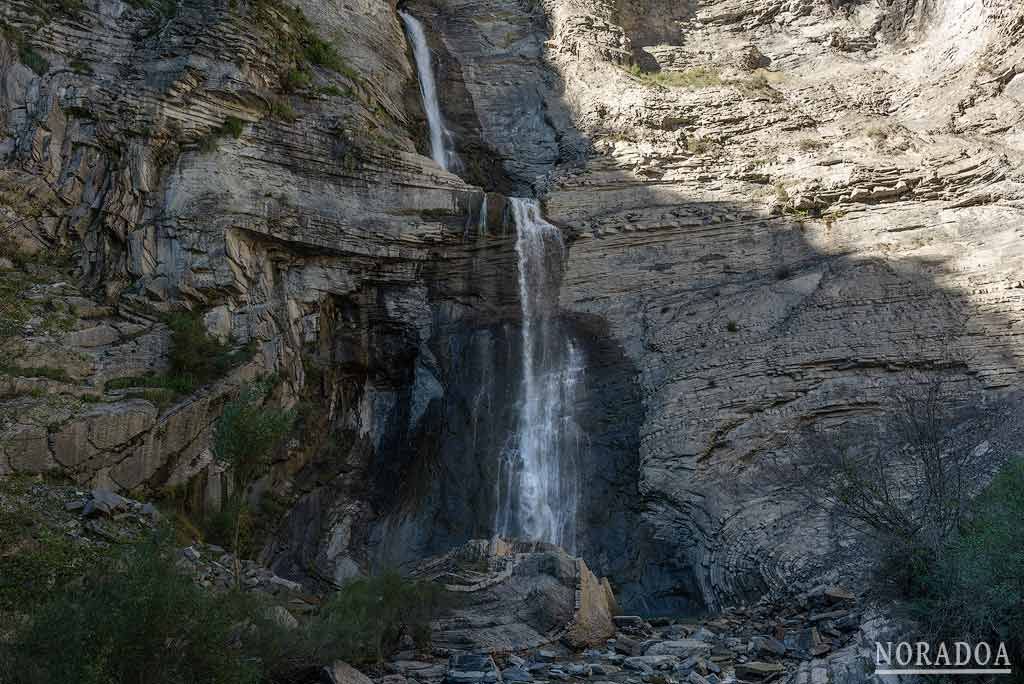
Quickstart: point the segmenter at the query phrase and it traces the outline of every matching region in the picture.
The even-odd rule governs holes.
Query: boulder
[[[787,631],[783,640],[785,647],[790,650],[798,652],[809,652],[820,643],[820,637],[816,628],[812,627],[803,629]]]
[[[460,654],[449,657],[448,669],[444,678],[444,684],[492,684],[502,681],[502,677],[491,656],[487,654]]]
[[[685,659],[694,656],[705,656],[710,655],[711,649],[711,645],[704,641],[692,639],[684,639],[680,640],[660,642],[652,646],[646,651],[646,655],[651,656],[674,656],[678,658]]]
[[[599,579],[590,571],[583,559],[577,559],[577,589],[575,615],[562,639],[570,648],[577,650],[603,643],[616,632],[611,617],[616,609],[615,599],[607,579]]]
[[[651,672],[651,671],[671,668],[677,661],[676,657],[669,655],[645,655],[626,658],[623,663],[625,668],[643,672]]]
[[[103,324],[94,327],[72,332],[66,335],[64,339],[65,345],[73,347],[81,347],[90,348],[109,345],[112,344],[120,339],[120,335],[115,329],[108,325]]]
[[[506,542],[496,539],[470,541],[442,556],[424,561],[411,573],[415,579],[437,582],[452,600],[442,602],[446,607],[432,624],[432,642],[436,648],[445,648],[452,652],[517,652],[562,643],[575,650],[604,645],[615,632],[611,617],[616,607],[609,584],[592,573],[584,562],[554,545],[538,542]],[[554,659],[558,654],[541,652],[535,654],[536,659]]]
[[[94,517],[99,515],[110,516],[117,512],[126,508],[128,501],[119,495],[105,488],[97,488],[92,491],[92,498],[85,505],[83,509],[82,514],[87,517]]]
[[[628,656],[638,656],[644,654],[644,648],[641,642],[623,635],[618,635],[615,639],[614,650],[618,653]]]
[[[298,621],[287,609],[278,605],[269,607],[266,611],[266,617],[278,625],[286,629],[296,629],[299,625]]]
[[[852,602],[856,600],[856,596],[848,590],[839,586],[832,586],[825,589],[824,596],[829,603],[834,604],[848,602]]]
[[[760,681],[785,671],[785,667],[778,663],[773,663],[756,661],[745,663],[740,663],[735,666],[736,678],[746,681]]]
[[[371,679],[353,667],[341,661],[337,661],[330,666],[324,668],[321,679],[324,684],[373,684]]]
[[[644,619],[638,616],[630,615],[613,616],[613,623],[617,629],[625,631],[641,631],[645,629],[646,625]]]
[[[533,678],[531,674],[525,669],[519,666],[513,666],[502,670],[502,679],[506,682],[530,682]]]
[[[750,641],[751,649],[756,653],[769,653],[780,656],[785,654],[787,647],[784,643],[770,637],[764,636],[753,636]]]

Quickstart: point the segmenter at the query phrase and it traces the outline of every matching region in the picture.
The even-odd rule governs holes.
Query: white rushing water
[[[582,452],[580,432],[574,418],[574,407],[584,368],[583,356],[564,333],[558,317],[558,299],[565,249],[559,230],[543,219],[539,203],[534,199],[510,198],[517,234],[516,246],[522,314],[522,347],[519,412],[516,429],[501,453],[497,486],[496,532],[503,536],[556,543],[572,553],[575,549],[576,518],[579,495],[579,457]],[[414,54],[422,98],[429,125],[432,157],[445,170],[457,172],[461,166],[441,111],[429,48],[422,24],[410,14],[400,11]],[[481,236],[487,228],[487,198],[485,194],[477,221]],[[477,440],[475,413],[473,443]]]
[[[422,24],[413,16],[403,11],[399,11],[411,43],[416,64],[423,105],[428,121],[431,146],[431,156],[440,167],[446,170],[458,170],[458,158],[453,149],[451,134],[445,125],[438,98],[430,51]]]
[[[538,201],[530,199],[510,198],[517,231],[516,251],[518,257],[520,298],[522,310],[522,357],[520,409],[517,431],[504,450],[498,487],[497,533],[509,537],[520,537],[554,543],[574,551],[579,481],[580,434],[574,418],[574,407],[583,369],[583,356],[564,334],[558,316],[558,297],[565,247],[558,229],[543,219]]]

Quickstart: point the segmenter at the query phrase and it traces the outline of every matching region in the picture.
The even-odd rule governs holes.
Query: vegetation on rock
[[[394,652],[405,635],[424,646],[429,639],[429,621],[439,606],[437,586],[405,580],[395,572],[355,580],[327,599],[319,610],[298,620],[280,617],[286,609],[278,597],[258,591],[216,590],[200,586],[175,546],[168,527],[129,528],[131,516],[81,519],[78,535],[68,534],[72,519],[82,515],[65,506],[74,489],[19,479],[0,481],[0,613],[4,618],[0,634],[0,681],[10,684],[145,682],[157,684],[289,682],[311,681],[320,667],[338,660],[372,664]]]
[[[975,643],[985,640],[1010,642],[1015,651],[1014,662],[1020,663],[1024,655],[1024,510],[1024,459],[1006,465],[990,485],[970,506],[964,520],[947,545],[933,557],[919,556],[919,575],[912,587],[910,598],[911,613],[934,641],[966,639]]]
[[[253,352],[251,347],[236,348],[211,336],[204,325],[201,312],[183,312],[170,315],[166,321],[171,330],[171,346],[169,354],[170,369],[169,373],[117,378],[105,383],[105,390],[133,388],[147,388],[153,390],[168,390],[180,395],[187,394],[224,376],[229,370],[250,358]]]
[[[388,571],[378,576],[353,580],[330,598],[323,611],[324,618],[316,631],[320,642],[333,641],[346,660],[357,664],[380,663],[388,655],[398,649],[401,637],[408,634],[420,648],[429,645],[431,617],[437,612],[441,604],[441,592],[436,584],[406,581],[396,571]]]
[[[250,514],[249,489],[256,480],[267,472],[271,457],[290,430],[294,420],[294,413],[263,405],[270,387],[268,382],[243,387],[238,397],[226,404],[214,430],[213,451],[215,458],[232,473],[234,484],[233,493],[224,504],[221,515],[214,520],[230,521],[230,537],[228,538],[223,524],[213,527],[220,530],[219,541],[226,542],[229,538],[236,558],[240,555],[244,531],[249,528]]]

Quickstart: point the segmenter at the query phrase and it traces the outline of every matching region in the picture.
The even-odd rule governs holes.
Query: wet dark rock
[[[532,681],[533,678],[529,671],[519,666],[514,666],[502,670],[502,677],[505,682],[527,682]]]
[[[820,636],[816,628],[811,627],[803,629],[787,631],[784,638],[784,642],[785,648],[799,652],[809,652],[820,643]]]
[[[651,656],[672,656],[685,659],[694,656],[710,655],[711,651],[711,646],[706,642],[698,640],[688,639],[683,640],[656,643],[646,650],[646,655]]]
[[[92,517],[100,515],[111,516],[118,512],[127,508],[128,500],[121,496],[107,489],[97,488],[92,491],[91,499],[87,501],[81,513],[87,517]]]
[[[638,656],[644,654],[643,644],[640,641],[624,635],[618,634],[615,639],[614,650],[618,653],[629,656]]]
[[[834,604],[852,602],[856,600],[856,595],[843,587],[839,586],[831,586],[823,593],[827,601]]]
[[[761,681],[785,671],[785,667],[778,663],[774,663],[757,661],[746,663],[741,663],[736,665],[735,670],[737,678],[746,681]]]
[[[778,641],[770,637],[762,636],[756,636],[751,639],[751,650],[757,653],[768,653],[780,656],[785,654],[787,647],[784,643]]]
[[[538,542],[509,542],[497,538],[489,540],[473,540],[439,557],[422,561],[412,573],[417,579],[439,583],[452,599],[433,623],[432,640],[435,646],[460,651],[514,652],[545,646],[535,657],[541,660],[552,660],[559,655],[555,645],[562,644],[577,650],[604,643],[613,632],[611,618],[615,599],[607,582],[594,576],[582,560],[569,555],[557,546]]]
[[[832,620],[839,620],[849,616],[849,612],[844,610],[836,610],[834,611],[829,611],[811,614],[808,619],[812,622],[816,622]]]
[[[502,681],[501,673],[497,668],[491,656],[486,654],[464,654],[450,656],[448,667],[444,680],[444,684],[492,684]]]
[[[644,619],[638,616],[628,615],[622,615],[613,617],[613,622],[618,630],[629,632],[639,632],[648,629],[648,626]]]
[[[628,669],[644,672],[650,672],[656,670],[670,669],[678,660],[674,656],[666,655],[644,655],[626,658],[623,663],[623,666]]]

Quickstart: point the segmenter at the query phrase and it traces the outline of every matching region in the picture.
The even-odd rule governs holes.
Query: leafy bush
[[[800,150],[806,152],[813,152],[821,149],[827,146],[827,143],[820,139],[816,138],[803,138],[798,141],[797,145]]]
[[[144,388],[151,391],[134,394],[162,405],[169,403],[178,395],[189,394],[197,388],[210,383],[224,376],[231,368],[244,362],[252,356],[254,350],[252,346],[236,349],[208,335],[200,312],[184,312],[170,315],[167,322],[171,330],[171,341],[169,357],[171,368],[169,374],[153,374],[116,378],[107,381],[104,386],[105,391],[133,388]]]
[[[24,44],[19,51],[19,60],[38,75],[44,75],[49,69],[49,62],[30,46]]]
[[[311,81],[311,77],[309,72],[299,69],[292,69],[284,74],[281,79],[281,85],[283,90],[288,93],[293,93],[309,86]]]
[[[319,622],[313,628],[312,637],[320,652],[357,664],[379,663],[388,655],[396,651],[403,634],[412,637],[419,647],[426,646],[429,641],[431,619],[440,608],[440,591],[436,584],[421,582],[411,582],[404,579],[395,571],[389,571],[377,576],[352,580],[331,597],[322,610]]]
[[[261,662],[238,643],[239,625],[247,613],[228,596],[215,596],[206,592],[173,567],[170,549],[154,541],[129,547],[116,562],[103,564],[84,578],[84,587],[71,587],[58,592],[15,635],[11,643],[0,645],[0,680],[12,684],[142,682],[157,684],[183,684],[197,682],[218,682],[226,684],[251,684],[259,681]]]
[[[310,29],[303,32],[303,54],[310,63],[336,71],[341,71],[344,65],[335,47],[318,36]]]
[[[1024,460],[1018,460],[1005,466],[988,488],[972,503],[968,517],[957,535],[942,552],[924,560],[918,567],[920,580],[910,606],[913,613],[935,640],[1004,641],[1012,643],[1016,651],[1018,664],[1024,656],[1024,518]]]
[[[222,375],[231,365],[229,347],[209,335],[200,314],[196,312],[174,313],[167,320],[171,330],[171,348],[169,356],[172,373],[191,379],[195,385],[204,384]]]
[[[220,130],[236,139],[240,137],[243,131],[243,120],[233,116],[228,116],[225,120],[220,129]]]
[[[249,486],[266,469],[270,455],[289,431],[294,418],[292,412],[264,406],[263,401],[269,388],[267,383],[258,383],[242,388],[237,398],[227,403],[215,428],[213,450],[218,461],[231,468],[237,484],[241,487]]]
[[[646,83],[670,87],[695,88],[702,88],[722,85],[725,83],[718,70],[706,67],[696,67],[679,71],[668,71],[646,72],[637,65],[633,65],[628,71],[633,75]]]
[[[288,123],[295,121],[298,117],[298,114],[287,100],[283,98],[271,98],[269,101],[268,111],[271,118]]]
[[[53,591],[61,589],[98,558],[96,549],[83,544],[78,544],[66,534],[41,522],[36,514],[21,506],[12,511],[4,511],[0,517],[0,611],[31,608],[45,601]]]
[[[149,684],[247,684],[303,681],[321,665],[340,659],[358,663],[375,662],[394,651],[403,635],[412,635],[422,645],[429,636],[429,620],[439,604],[437,586],[410,582],[393,573],[352,581],[326,603],[317,615],[306,617],[298,627],[288,628],[276,622],[265,598],[233,592],[216,594],[202,588],[175,566],[176,553],[166,532],[161,532],[142,542],[127,546],[113,558],[93,563],[78,583],[58,588],[0,643],[0,681],[10,684],[145,682]]]

